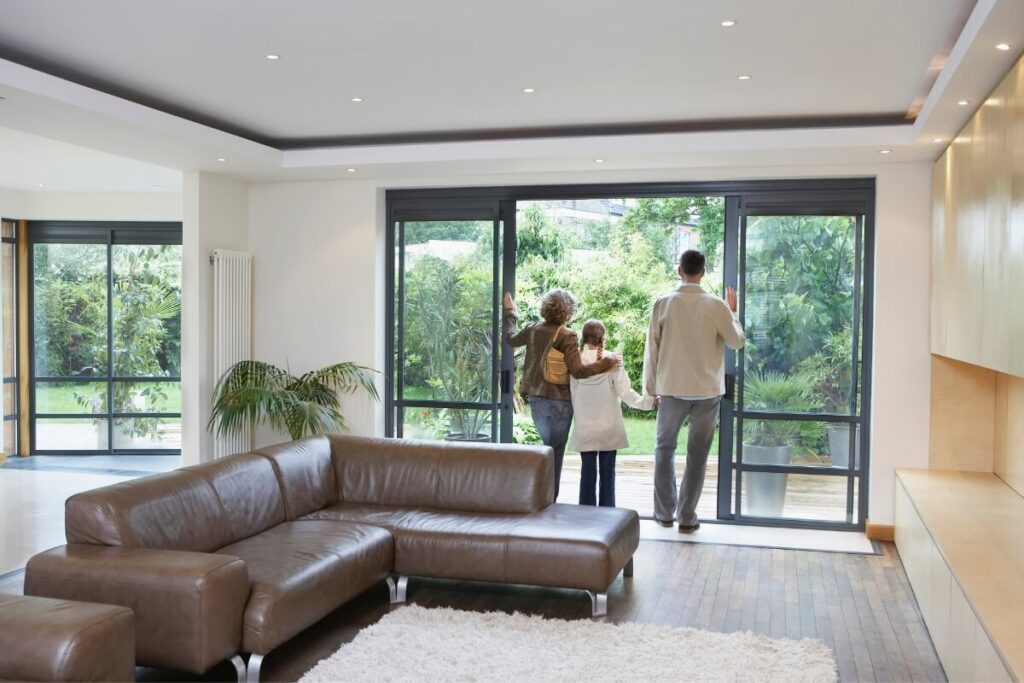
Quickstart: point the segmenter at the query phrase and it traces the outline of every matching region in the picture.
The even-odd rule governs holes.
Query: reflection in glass
[[[119,418],[114,420],[114,448],[128,450],[163,449],[170,449],[179,450],[181,446],[181,418]]]
[[[491,400],[493,364],[493,319],[495,308],[493,287],[494,229],[491,221],[438,221],[405,223],[404,321],[403,398],[467,402],[487,402]]]
[[[118,382],[114,384],[115,402],[115,413],[181,413],[181,391],[179,382],[163,382],[145,381],[143,382]]]
[[[492,410],[445,409],[408,407],[401,410],[403,421],[403,437],[415,439],[474,442],[487,442],[492,440]]]
[[[114,245],[112,249],[113,281],[114,377],[180,376],[181,303],[181,245]]]
[[[33,257],[34,279],[34,336],[36,377],[105,376],[108,368],[107,331],[107,289],[106,246],[101,244],[35,244]]]

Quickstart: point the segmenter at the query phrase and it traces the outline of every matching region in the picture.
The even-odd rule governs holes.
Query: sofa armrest
[[[136,662],[140,665],[165,667],[201,674],[218,662],[238,653],[241,643],[243,613],[250,593],[250,583],[245,563],[239,558],[218,554],[80,544],[69,544],[37,554],[28,561],[25,576],[25,594],[55,598],[126,606],[134,611],[136,626]]]

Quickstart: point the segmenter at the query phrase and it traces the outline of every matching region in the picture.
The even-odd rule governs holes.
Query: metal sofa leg
[[[395,577],[388,577],[386,580],[389,588],[390,598],[390,603],[394,604],[406,602],[407,592],[407,588],[409,577],[402,575]]]
[[[632,577],[634,572],[634,559],[635,558],[631,557],[624,567],[623,572],[623,577]]]
[[[601,617],[607,615],[607,593],[596,593],[592,591],[587,591],[592,603],[592,617]]]
[[[235,668],[237,683],[245,683],[247,670],[246,664],[244,660],[240,655],[236,654],[229,660]]]
[[[247,667],[246,676],[246,683],[258,683],[260,676],[260,671],[265,655],[254,654],[250,654]]]

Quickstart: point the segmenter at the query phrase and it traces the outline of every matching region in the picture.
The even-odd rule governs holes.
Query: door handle
[[[501,373],[501,392],[504,394],[508,394],[510,391],[510,370],[503,370]]]
[[[735,375],[731,374],[725,374],[725,390],[724,399],[730,401],[735,401]]]

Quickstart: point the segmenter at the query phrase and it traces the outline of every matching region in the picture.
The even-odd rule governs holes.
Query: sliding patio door
[[[719,511],[739,521],[797,526],[861,527],[865,514],[867,463],[867,397],[870,374],[865,372],[866,326],[870,324],[870,244],[865,225],[869,208],[856,201],[809,199],[760,204],[753,198],[743,201],[735,224],[740,311],[748,339],[742,352],[735,354],[735,392],[723,417],[723,439],[725,481],[732,477],[732,485],[720,488]]]
[[[32,390],[31,395],[32,453],[44,454],[178,453],[181,447],[180,334],[181,326],[181,232],[179,224],[31,223]]]
[[[389,241],[394,267],[389,273],[389,315],[392,354],[387,372],[389,404],[386,420],[388,433],[398,437],[467,442],[493,442],[510,439],[510,373],[502,366],[500,304],[505,274],[505,219],[497,202],[475,207],[469,204],[454,209],[409,207],[393,210]]]

